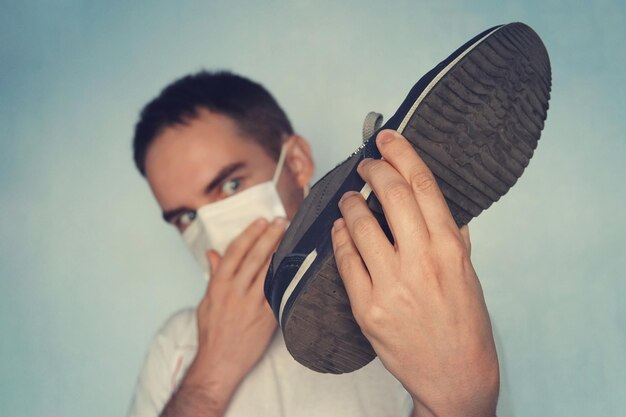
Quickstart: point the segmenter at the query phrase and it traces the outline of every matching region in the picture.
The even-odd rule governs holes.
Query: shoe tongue
[[[363,124],[363,142],[365,146],[363,151],[364,157],[380,157],[374,140],[368,142],[368,140],[374,136],[377,131],[381,128],[384,119],[382,114],[372,111],[366,115]],[[372,197],[368,199],[368,206],[374,213],[383,214],[382,206],[376,197],[372,193]]]

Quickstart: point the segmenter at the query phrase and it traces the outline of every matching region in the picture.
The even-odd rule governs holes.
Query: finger
[[[377,137],[377,145],[382,155],[402,176],[410,185],[426,222],[429,232],[438,234],[452,231],[457,234],[457,228],[446,202],[433,174],[408,141],[401,135],[394,131],[383,131]]]
[[[207,259],[209,264],[210,272],[211,276],[215,274],[217,269],[219,266],[221,259],[220,255],[214,250],[209,250],[206,255],[207,255]]]
[[[463,225],[459,230],[464,242],[466,248],[469,256],[470,255],[471,257],[471,243],[469,231],[469,226],[467,225]]]
[[[271,259],[269,255],[266,261],[259,270],[252,283],[250,286],[250,291],[258,297],[260,303],[268,303],[265,297],[264,286],[267,273]]]
[[[251,285],[259,271],[267,261],[278,244],[284,233],[287,223],[286,219],[282,218],[276,218],[265,231],[250,248],[248,252],[243,259],[233,278],[236,283],[243,289],[248,289]]]
[[[354,313],[359,308],[368,304],[369,295],[372,289],[372,283],[371,278],[359,253],[356,246],[349,233],[344,219],[340,218],[334,222],[331,235],[335,259],[339,273],[343,281]]]
[[[357,169],[362,178],[369,184],[380,202],[393,235],[397,248],[403,247],[413,254],[419,247],[424,247],[424,242],[429,238],[428,229],[414,194],[410,185],[394,167],[386,161],[382,160],[365,159],[359,165]]]
[[[234,276],[243,259],[252,246],[265,231],[269,225],[266,219],[258,219],[252,223],[236,238],[228,246],[220,263],[220,267],[219,272],[215,278],[222,279],[222,278],[229,279]]]
[[[357,192],[349,192],[344,194],[339,203],[339,207],[345,222],[346,227],[350,237],[368,269],[372,275],[376,276],[380,273],[384,273],[385,264],[390,257],[394,255],[395,250],[382,230],[380,226],[367,205],[362,195]]]

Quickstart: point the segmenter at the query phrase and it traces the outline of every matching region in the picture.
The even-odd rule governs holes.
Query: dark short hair
[[[180,78],[163,89],[159,95],[145,106],[136,125],[133,142],[134,160],[139,171],[145,176],[145,162],[146,154],[154,139],[168,127],[185,124],[197,117],[199,109],[204,109],[227,116],[233,119],[242,136],[257,142],[272,158],[278,159],[284,136],[293,134],[292,126],[285,113],[274,98],[263,86],[244,77],[225,71],[213,72],[203,71]]]

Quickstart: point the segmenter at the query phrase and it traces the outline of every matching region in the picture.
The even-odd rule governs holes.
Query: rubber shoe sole
[[[466,224],[506,193],[522,174],[534,152],[546,119],[551,86],[551,70],[547,52],[541,40],[531,28],[521,23],[512,23],[491,28],[470,40],[418,81],[394,115],[381,129],[396,129],[406,137],[434,174],[457,225]],[[374,141],[376,132],[361,148],[316,183],[293,219],[270,265],[265,284],[265,294],[280,324],[288,350],[297,361],[315,371],[329,373],[351,372],[370,362],[376,355],[353,317],[348,297],[336,267],[330,234],[333,222],[339,217],[338,200],[347,190],[361,191],[389,239],[393,240],[378,200],[356,172],[356,167],[362,158],[381,158]]]

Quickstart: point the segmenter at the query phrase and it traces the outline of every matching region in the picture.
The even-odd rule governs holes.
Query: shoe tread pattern
[[[536,147],[546,118],[550,93],[550,64],[545,48],[533,30],[522,24],[512,24],[504,27],[481,43],[448,72],[427,96],[409,121],[403,134],[412,142],[417,151],[433,172],[447,201],[456,222],[459,226],[467,223],[507,192],[516,182],[528,165]]]

